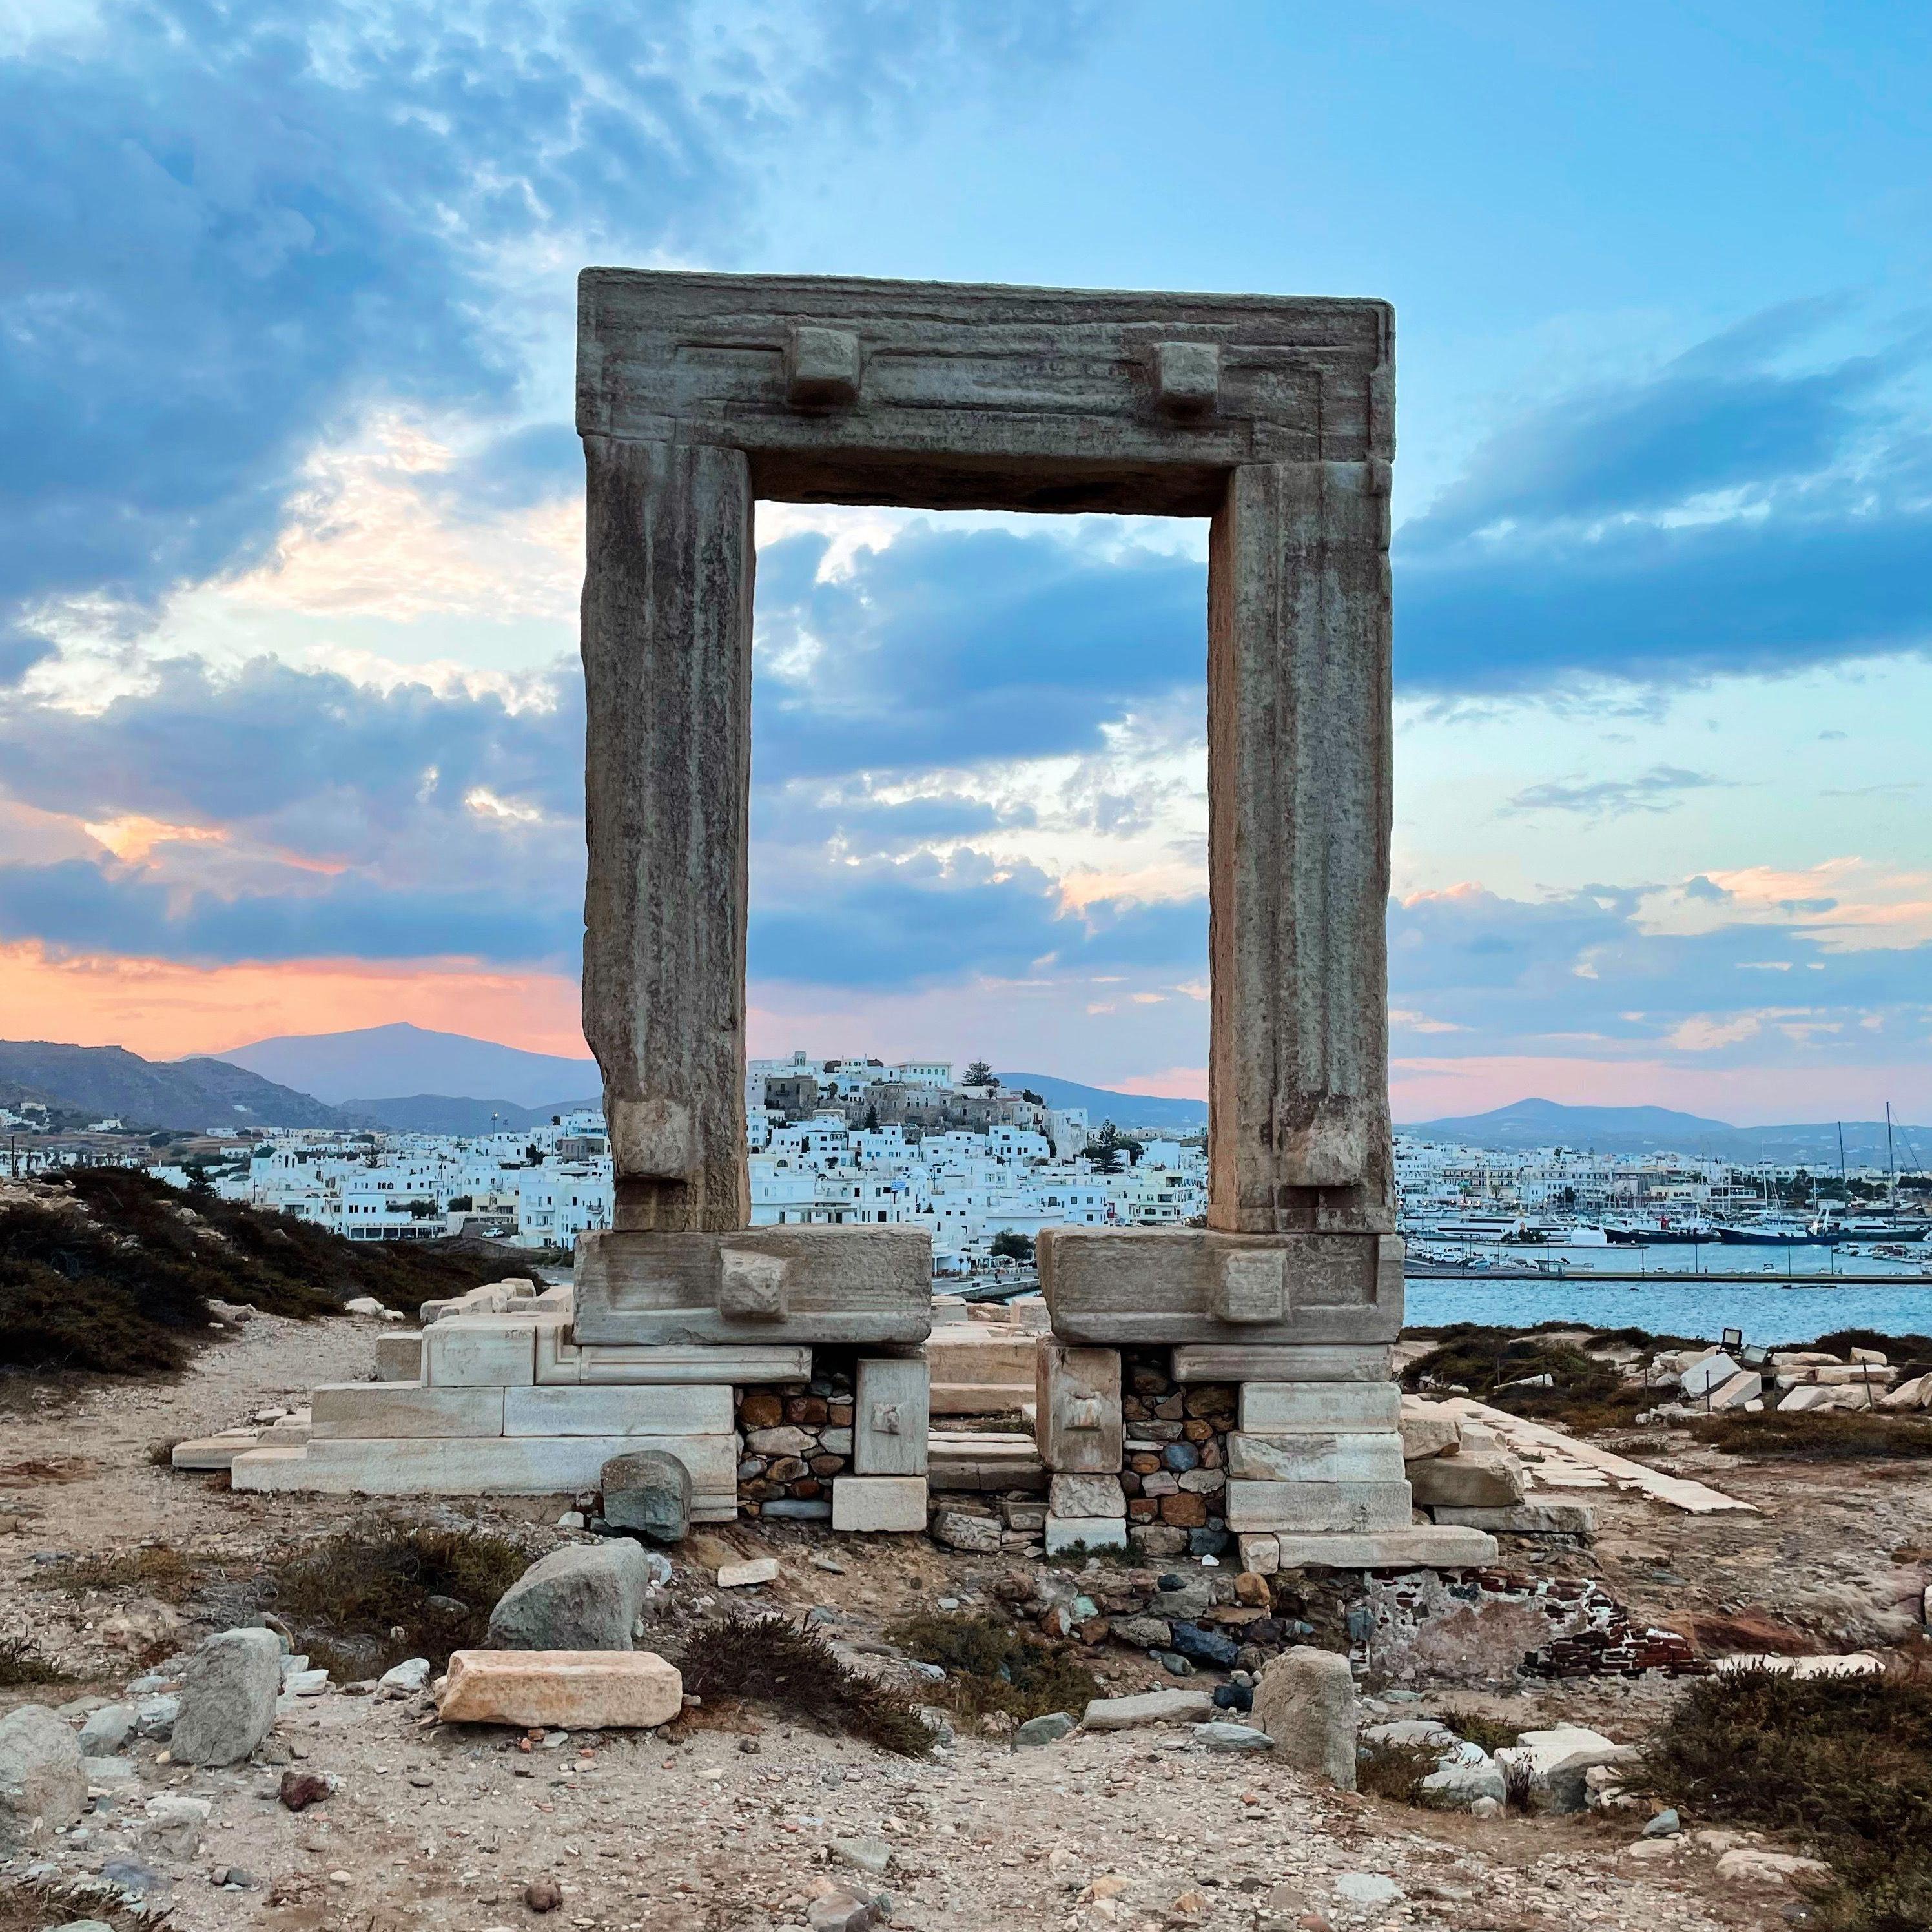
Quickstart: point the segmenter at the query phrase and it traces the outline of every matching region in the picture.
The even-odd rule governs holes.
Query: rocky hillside
[[[502,1276],[502,1257],[466,1245],[356,1244],[291,1217],[179,1192],[131,1169],[81,1168],[48,1181],[0,1185],[0,1371],[72,1369],[134,1374],[176,1370],[211,1334],[216,1301],[299,1318],[340,1313],[345,1300],[368,1294],[412,1314],[424,1298],[446,1297]]]

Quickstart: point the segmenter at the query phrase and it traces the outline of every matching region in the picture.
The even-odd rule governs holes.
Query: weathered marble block
[[[1191,1228],[1107,1229],[1043,1228],[1039,1239],[1040,1273],[1054,1333],[1066,1340],[1096,1344],[1217,1343],[1244,1346],[1391,1343],[1400,1331],[1403,1309],[1402,1242],[1394,1235],[1370,1234],[1243,1234]]]
[[[927,1471],[929,1404],[927,1364],[922,1358],[861,1358],[857,1364],[853,1426],[853,1468],[861,1477],[925,1477]]]
[[[847,1475],[839,1476],[832,1484],[832,1528],[838,1532],[922,1532],[926,1528],[928,1500],[926,1480],[921,1475]]]
[[[431,1437],[496,1437],[503,1434],[505,1390],[500,1387],[424,1387],[416,1383],[380,1382],[319,1385],[312,1395],[311,1439]]]
[[[503,1432],[508,1436],[593,1436],[604,1437],[640,1436],[728,1435],[733,1426],[732,1388],[722,1385],[540,1386],[504,1391]]]
[[[1230,1479],[1276,1482],[1355,1483],[1401,1483],[1406,1471],[1400,1436],[1393,1431],[1323,1433],[1304,1432],[1276,1436],[1234,1432],[1227,1438],[1227,1468]]]
[[[1327,1381],[1273,1382],[1254,1380],[1242,1382],[1239,1397],[1239,1427],[1244,1433],[1273,1435],[1310,1432],[1326,1435],[1344,1432],[1380,1434],[1397,1427],[1401,1411],[1399,1390],[1389,1382],[1360,1383]]]
[[[1036,1341],[1036,1438],[1042,1457],[1048,1469],[1076,1472],[1117,1474],[1124,1454],[1124,1427],[1121,1406],[1121,1364],[1118,1349],[1072,1346],[1052,1336],[1042,1336]]]
[[[1179,1382],[1351,1383],[1390,1383],[1393,1351],[1388,1345],[1241,1346],[1190,1343],[1173,1348],[1171,1373]]]
[[[1407,1482],[1321,1482],[1230,1479],[1226,1488],[1226,1520],[1230,1531],[1354,1532],[1410,1528],[1413,1508]]]
[[[574,1340],[578,1345],[686,1346],[726,1342],[916,1345],[931,1330],[930,1239],[922,1228],[823,1226],[750,1228],[728,1233],[590,1231],[579,1238],[575,1256]]]
[[[515,1314],[458,1314],[445,1317],[424,1331],[422,1382],[428,1387],[474,1388],[529,1386],[534,1382],[536,1318]]]

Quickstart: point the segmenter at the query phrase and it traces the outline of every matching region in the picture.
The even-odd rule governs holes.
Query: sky
[[[1672,1106],[1744,1123],[1932,1110],[1932,14],[1908,4],[1136,4],[1136,0],[794,0],[544,5],[0,0],[0,1036],[117,1042],[158,1058],[395,1019],[575,1054],[582,893],[581,459],[570,427],[574,274],[585,264],[1387,297],[1398,312],[1391,1086],[1399,1120],[1476,1112],[1520,1097]],[[750,1049],[954,1057],[1149,1093],[1205,1092],[1204,526],[1196,521],[914,514],[766,505],[758,512]]]

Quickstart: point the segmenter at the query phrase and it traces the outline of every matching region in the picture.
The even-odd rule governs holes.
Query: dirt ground
[[[1029,1752],[966,1730],[933,1761],[914,1763],[750,1712],[730,1714],[671,1744],[659,1735],[553,1738],[527,1750],[511,1734],[440,1727],[422,1699],[383,1702],[337,1692],[288,1705],[265,1755],[332,1776],[332,1795],[298,1816],[276,1802],[279,1762],[188,1772],[136,1745],[141,1799],[165,1791],[208,1798],[214,1809],[198,1850],[164,1854],[142,1832],[140,1798],[102,1805],[71,1833],[32,1849],[0,1875],[83,1881],[118,1858],[152,1867],[183,1932],[260,1925],[285,1932],[472,1932],[541,1924],[644,1932],[768,1932],[806,1924],[812,1888],[835,1881],[891,1894],[892,1924],[974,1931],[1013,1927],[1462,1928],[1781,1926],[1804,1912],[1792,1893],[1735,1894],[1694,1835],[1634,1853],[1640,1816],[1470,1820],[1327,1791],[1267,1759],[1208,1754],[1185,1729],[1086,1735]],[[506,1531],[538,1552],[559,1540],[556,1501],[421,1505],[239,1494],[151,1463],[150,1446],[232,1424],[322,1382],[368,1376],[379,1324],[348,1320],[303,1325],[255,1316],[176,1382],[8,1393],[0,1434],[0,1637],[26,1635],[76,1679],[57,1688],[0,1690],[0,1706],[118,1693],[144,1668],[249,1611],[252,1579],[272,1556],[339,1528],[432,1520]],[[1932,1570],[1932,1466],[1741,1466],[1676,1438],[1644,1456],[1759,1504],[1762,1513],[1690,1519],[1634,1498],[1596,1496],[1604,1528],[1594,1552],[1545,1563],[1593,1574],[1654,1620],[1755,1610],[1796,1622],[1827,1648],[1902,1637]],[[726,1550],[778,1554],[782,1574],[763,1598],[819,1618],[843,1650],[880,1669],[883,1630],[907,1611],[987,1601],[1001,1563],[942,1552],[922,1539],[832,1540],[794,1526],[734,1526],[680,1548],[671,1599],[680,1620],[719,1598],[709,1569]],[[1444,1698],[1532,1722],[1568,1719],[1634,1741],[1675,1692],[1665,1681],[1564,1682],[1505,1696]],[[208,1581],[179,1607],[124,1591],[66,1594],[49,1583],[54,1561],[164,1542],[206,1563]],[[1112,1690],[1171,1685],[1143,1656],[1113,1648],[1096,1666]],[[542,1920],[524,1903],[524,1886],[547,1874],[562,1888],[561,1910]],[[838,1842],[856,1838],[874,1868],[855,1867]]]

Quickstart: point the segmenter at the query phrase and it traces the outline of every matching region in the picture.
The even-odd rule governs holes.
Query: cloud
[[[1702,344],[1652,375],[1559,394],[1498,428],[1424,514],[1404,522],[1396,543],[1397,676],[1412,689],[1445,692],[1543,689],[1580,679],[1679,681],[1728,671],[1773,671],[1871,652],[1924,650],[1932,640],[1932,592],[1923,565],[1932,544],[1932,434],[1914,389],[1932,350],[1925,331],[1900,332],[1871,352],[1795,368],[1828,312],[1822,304],[1776,310]]]
[[[1130,543],[1106,548],[1072,538],[920,521],[884,548],[861,548],[847,572],[827,574],[828,537],[803,534],[770,544],[760,554],[756,603],[763,696],[759,720],[760,780],[1015,760],[1100,748],[1103,725],[1136,709],[1185,694],[1204,723],[1205,574],[1198,562]]]
[[[378,0],[351,10],[271,0],[109,0],[21,40],[0,76],[0,610],[76,595],[146,604],[175,582],[205,578],[262,552],[310,448],[376,401],[560,421],[565,398],[530,392],[536,344],[569,328],[572,273],[590,254],[642,260],[729,254],[748,236],[752,190],[766,158],[828,124],[877,125],[926,98],[1070,58],[1097,24],[1096,11],[920,0],[731,9],[670,0],[644,8],[520,8],[482,0]],[[495,452],[483,499],[513,502],[563,474],[561,434],[543,425],[512,433]]]
[[[1524,788],[1510,796],[1508,808],[1518,812],[1559,809],[1595,818],[1618,817],[1636,812],[1659,813],[1676,809],[1686,792],[1720,785],[1726,782],[1708,775],[1660,764],[1635,778],[1623,780],[1586,780],[1580,778],[1546,782]]]
[[[944,862],[928,855],[857,867],[832,866],[786,882],[775,903],[754,887],[749,946],[751,976],[760,980],[846,987],[913,987],[986,978],[1075,977],[1110,974],[1198,974],[1206,958],[1206,906],[1202,899],[1163,902],[1100,901],[1068,909],[1052,879],[1034,867],[1000,868],[968,850]]]

